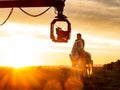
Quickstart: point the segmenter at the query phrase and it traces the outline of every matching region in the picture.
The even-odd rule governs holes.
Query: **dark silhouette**
[[[103,67],[105,70],[113,70],[120,71],[120,60],[119,58],[116,62],[112,62],[107,64],[104,64]]]

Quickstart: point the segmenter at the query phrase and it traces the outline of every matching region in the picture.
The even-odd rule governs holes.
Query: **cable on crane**
[[[26,14],[33,17],[37,17],[47,12],[51,7],[47,8],[46,10],[39,14],[34,15],[27,12],[20,7],[19,8],[20,10]]]
[[[7,22],[7,21],[10,17],[13,11],[13,7],[12,7],[8,16],[5,20],[5,21],[0,24],[0,26],[1,26]]]

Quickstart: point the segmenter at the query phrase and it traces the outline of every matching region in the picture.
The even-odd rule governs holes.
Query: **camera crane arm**
[[[6,8],[17,7],[15,8],[20,7],[55,7],[58,12],[58,14],[62,14],[63,12],[63,11],[65,4],[65,0],[0,0],[0,8]]]
[[[64,7],[64,4],[65,0],[0,0],[0,8],[4,8],[17,7],[51,7],[49,6],[58,7],[59,6]]]
[[[67,17],[63,15],[64,5],[65,7],[65,1],[67,0],[0,0],[0,8],[12,8],[27,7],[54,7],[57,11],[57,15],[53,21],[51,22],[50,33],[50,39],[51,37],[52,41],[57,42],[66,42],[71,38],[66,38],[66,40],[64,41],[60,41],[56,39],[55,40],[54,31],[54,24],[59,21],[63,21],[64,22],[65,21],[68,25],[68,30],[69,28],[67,35],[67,37],[70,37],[71,29],[71,25],[67,19],[66,20]]]

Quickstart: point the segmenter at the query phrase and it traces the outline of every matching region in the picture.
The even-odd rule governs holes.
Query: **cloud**
[[[120,0],[108,0],[110,1],[102,0],[76,0],[75,2],[74,0],[74,4],[71,0],[71,4],[69,1],[68,5],[69,3],[69,6],[71,5],[73,7],[69,7],[68,6],[69,13],[71,13],[71,15],[81,17],[83,17],[92,18],[90,17],[95,18],[101,18],[109,20],[109,19],[115,21],[116,21],[118,22],[118,18],[120,21],[120,11],[119,13],[120,9]],[[75,13],[72,13],[73,12]]]
[[[120,7],[120,0],[89,0],[90,1],[96,2],[100,4],[102,4],[106,6],[113,7]],[[85,0],[87,1],[89,1],[87,0]]]
[[[67,0],[66,6],[66,10],[65,8],[66,12],[65,10],[67,17],[68,15],[68,20],[70,17],[71,24],[72,22],[72,27],[82,31],[86,33],[88,33],[92,35],[97,35],[103,37],[114,38],[118,38],[120,39],[118,32],[119,34],[120,32],[120,11],[119,13],[120,9],[120,0],[74,0],[76,1],[69,0],[68,2]],[[97,34],[100,33],[99,35]]]

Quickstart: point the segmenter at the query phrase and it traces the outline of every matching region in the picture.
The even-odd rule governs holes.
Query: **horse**
[[[70,53],[70,58],[72,63],[72,67],[74,67],[80,69],[83,75],[81,76],[86,77],[90,77],[92,75],[93,61],[91,58],[91,54],[88,52],[84,50],[83,50],[80,55],[78,59],[77,60],[73,58],[73,57]]]

